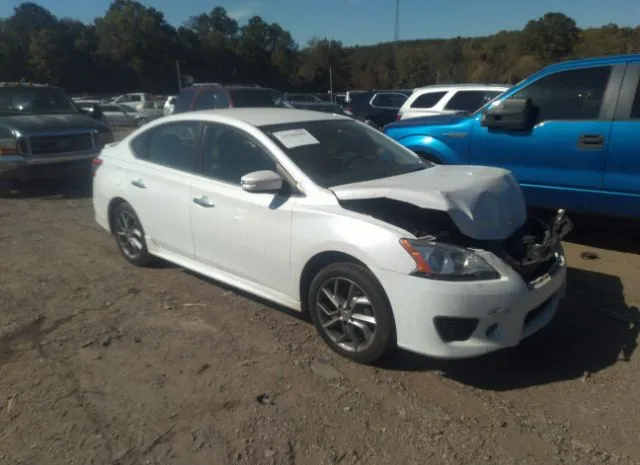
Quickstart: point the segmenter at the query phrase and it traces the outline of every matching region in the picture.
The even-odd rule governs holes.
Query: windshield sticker
[[[272,133],[285,147],[289,149],[301,146],[319,144],[319,141],[305,129],[294,129],[292,130],[279,131]]]

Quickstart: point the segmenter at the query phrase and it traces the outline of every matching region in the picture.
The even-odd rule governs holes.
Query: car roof
[[[209,110],[201,110],[182,113],[168,117],[173,120],[188,120],[197,114],[207,120],[206,116],[222,116],[226,118],[238,120],[257,127],[301,122],[336,120],[350,120],[351,118],[344,116],[308,110],[285,108],[229,108]]]
[[[431,85],[415,88],[413,92],[432,91],[445,91],[461,89],[470,90],[494,90],[507,89],[511,87],[510,85],[506,84],[475,84],[441,84]]]

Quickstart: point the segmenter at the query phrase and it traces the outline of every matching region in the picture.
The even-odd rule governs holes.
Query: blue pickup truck
[[[511,170],[521,185],[529,206],[543,208],[565,208],[571,211],[640,219],[640,55],[624,55],[570,61],[551,65],[533,74],[470,115],[441,115],[404,120],[387,125],[384,133],[426,159],[436,163],[498,166]]]

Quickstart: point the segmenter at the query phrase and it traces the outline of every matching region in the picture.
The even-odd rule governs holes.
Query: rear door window
[[[192,88],[182,90],[176,99],[175,103],[174,112],[177,113],[189,111],[191,108],[191,103],[195,94],[196,90]]]
[[[416,98],[411,104],[411,108],[416,108],[425,109],[434,107],[447,93],[447,91],[438,91],[436,92],[428,92],[421,95]]]

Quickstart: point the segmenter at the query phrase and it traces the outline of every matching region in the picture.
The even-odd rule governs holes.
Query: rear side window
[[[447,91],[440,91],[436,92],[431,92],[425,93],[417,97],[411,104],[411,108],[431,108],[435,106],[447,93]]]
[[[276,102],[277,95],[274,91],[259,89],[239,89],[235,90],[230,90],[231,97],[234,107],[274,107],[279,106]]]
[[[491,97],[487,97],[487,91],[461,91],[463,90],[457,92],[448,102],[445,107],[448,110],[464,111],[473,112],[489,101]]]
[[[216,93],[208,90],[202,90],[199,94],[196,100],[194,107],[195,110],[214,109],[217,105],[217,97]]]
[[[177,113],[189,111],[195,93],[195,89],[191,88],[182,90],[176,99],[175,103],[174,112]]]
[[[201,127],[201,123],[196,121],[181,121],[179,122],[169,123],[154,127],[149,134],[145,149],[146,161],[181,171],[192,172],[196,169],[199,150],[199,140]]]
[[[384,108],[400,108],[408,98],[405,94],[387,93],[380,93],[375,96],[371,103],[372,106]]]

